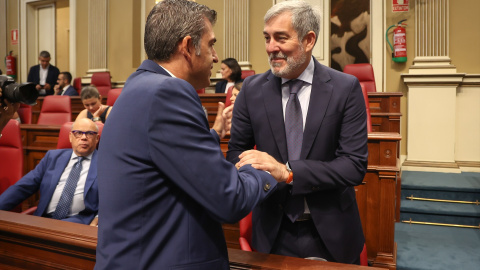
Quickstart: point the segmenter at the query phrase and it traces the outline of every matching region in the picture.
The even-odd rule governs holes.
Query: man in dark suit
[[[72,75],[68,72],[61,72],[58,76],[57,84],[54,87],[54,93],[55,95],[59,95],[78,96],[79,95],[76,89],[72,86],[71,87]]]
[[[225,160],[219,145],[219,139],[224,135],[223,120],[221,114],[224,107],[222,103],[211,131],[196,90],[209,86],[213,63],[219,61],[213,46],[216,40],[212,26],[216,19],[216,12],[203,5],[187,0],[165,0],[158,3],[149,14],[145,28],[145,48],[148,58],[127,80],[104,127],[99,152],[99,178],[100,206],[96,269],[229,269],[228,255],[221,222],[236,222],[245,216],[275,189],[277,181],[268,173],[245,166],[237,170],[234,165]]]
[[[27,81],[31,82],[36,84],[36,88],[39,92],[40,95],[54,95],[54,86],[56,83],[59,73],[60,73],[58,68],[54,66],[49,64],[51,59],[49,51],[42,51],[39,56],[39,60],[40,64],[31,67],[28,76]]]
[[[97,163],[96,147],[98,140],[98,127],[89,119],[81,119],[73,124],[69,137],[72,147],[71,149],[64,149],[50,150],[35,168],[23,177],[14,185],[10,187],[0,195],[0,210],[10,210],[38,191],[41,195],[34,215],[58,219],[66,221],[84,224],[89,224],[94,218],[98,211]],[[66,205],[67,211],[62,216],[61,211],[62,205]],[[71,187],[73,196],[68,197],[67,187]],[[79,174],[77,178],[73,178],[75,167]]]
[[[359,264],[359,256],[365,243],[355,197],[354,186],[361,184],[367,168],[367,135],[366,110],[359,81],[352,76],[341,73],[320,64],[312,56],[312,51],[319,33],[320,15],[308,3],[301,1],[286,1],[272,7],[264,17],[264,34],[271,70],[246,79],[235,103],[227,159],[239,166],[250,164],[255,168],[268,171],[273,175],[282,175],[282,179],[273,195],[253,210],[253,246],[257,251],[299,257],[320,257],[330,261]],[[256,145],[256,150],[251,150]]]

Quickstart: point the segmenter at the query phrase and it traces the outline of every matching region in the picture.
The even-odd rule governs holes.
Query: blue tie
[[[289,80],[290,94],[289,99],[287,102],[285,110],[285,124],[288,153],[288,160],[291,161],[300,159],[300,155],[303,141],[303,118],[300,103],[297,94],[304,82],[300,80]],[[285,212],[288,218],[293,222],[304,212],[304,196],[290,196],[285,207]]]
[[[56,208],[52,216],[53,219],[63,219],[69,215],[72,202],[73,198],[80,176],[82,169],[82,161],[86,158],[82,157],[78,157],[78,161],[74,164],[68,177],[65,185]]]

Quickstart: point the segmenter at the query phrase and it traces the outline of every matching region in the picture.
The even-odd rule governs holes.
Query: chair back
[[[230,99],[232,95],[232,93],[234,86],[230,86],[227,91],[225,103],[225,107],[227,107],[231,105],[231,101]]]
[[[20,127],[19,123],[15,120],[10,120],[5,127],[2,132],[2,136],[0,139],[0,157],[3,157],[0,163],[0,194],[4,192],[7,188],[16,183],[23,175],[23,165],[24,161]]]
[[[29,105],[23,104],[21,103],[19,108],[17,111],[18,114],[23,124],[31,124],[32,122],[32,107]]]
[[[62,125],[60,129],[59,136],[57,144],[57,149],[71,148],[72,146],[69,140],[69,134],[72,128],[74,122],[67,122]],[[100,137],[103,129],[104,124],[100,122],[95,122],[99,130],[98,132],[98,136]]]
[[[366,88],[367,92],[376,92],[375,79],[372,65],[368,63],[362,63],[358,64],[349,64],[344,67],[344,73],[350,74],[356,76],[359,81],[364,83]]]
[[[248,251],[254,251],[251,247],[252,235],[252,213],[251,211],[248,215],[239,221],[239,230],[240,234],[239,241],[241,250]]]
[[[43,102],[40,114],[38,119],[37,124],[46,125],[62,125],[63,123],[71,121],[71,104],[70,97],[68,96],[50,95],[52,96],[46,96]]]
[[[98,73],[93,73],[91,79],[91,84],[93,85],[97,88],[99,92],[102,97],[107,97],[108,93],[111,89],[111,80],[110,73],[108,72],[96,72]]]
[[[370,110],[369,105],[368,94],[365,85],[365,83],[361,82],[360,83],[362,90],[363,95],[366,107],[367,119],[367,130],[369,133],[372,132],[372,126]]]
[[[81,77],[76,77],[75,79],[74,77],[73,83],[73,87],[75,88],[79,95],[80,95],[82,87],[81,81]]]
[[[242,70],[241,77],[241,79],[244,79],[249,76],[254,75],[255,75],[255,71],[253,70]]]
[[[120,94],[123,88],[114,88],[116,89],[112,89],[108,92],[107,99],[106,105],[107,104],[109,106],[113,106],[116,100]]]
[[[198,89],[196,90],[198,94],[204,94],[205,92],[205,88],[201,88],[203,89]]]

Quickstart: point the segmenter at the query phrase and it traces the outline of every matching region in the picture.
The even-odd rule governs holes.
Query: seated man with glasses
[[[72,145],[72,149],[62,149],[50,150],[35,168],[23,177],[14,185],[7,189],[0,197],[0,210],[11,210],[35,193],[39,190],[40,196],[38,205],[34,215],[83,224],[90,224],[98,212],[97,162],[97,155],[96,146],[99,139],[97,125],[89,119],[85,118],[75,122],[69,135],[69,139]]]

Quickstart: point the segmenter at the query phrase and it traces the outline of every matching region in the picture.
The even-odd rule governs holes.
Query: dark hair
[[[148,59],[160,62],[169,60],[176,50],[178,44],[184,37],[191,36],[196,55],[200,55],[200,43],[205,27],[205,18],[209,20],[212,25],[216,22],[216,12],[205,6],[192,1],[184,0],[164,0],[154,6],[147,18],[145,29],[144,46]]]
[[[241,68],[236,59],[232,58],[227,58],[223,60],[222,59],[222,63],[229,67],[232,71],[232,73],[229,78],[231,80],[234,82],[241,80],[241,75],[242,73]]]
[[[66,72],[63,72],[59,73],[64,75],[64,80],[65,78],[68,82],[68,84],[70,84],[72,80],[72,76],[70,72],[64,71]]]
[[[100,98],[100,96],[99,92],[95,86],[93,85],[89,85],[91,86],[87,86],[83,88],[82,88],[80,96],[81,96],[81,100],[83,100],[93,98]]]
[[[51,57],[49,52],[47,51],[41,51],[39,55],[39,57],[45,58],[49,58]]]

